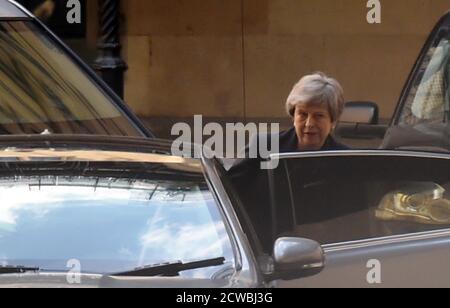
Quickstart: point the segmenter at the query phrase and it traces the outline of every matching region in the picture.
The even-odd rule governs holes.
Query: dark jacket
[[[268,180],[267,172],[262,172],[261,169],[262,156],[258,155],[259,158],[253,159],[245,159],[237,160],[228,173],[228,179],[236,194],[252,223],[258,235],[265,250],[270,252],[273,244],[273,230],[271,226],[273,215],[269,200],[271,200],[270,187]],[[279,134],[279,153],[286,153],[299,152],[298,147],[298,137],[294,128]],[[329,137],[322,148],[321,151],[346,150],[350,149],[348,147],[335,141],[333,137]],[[258,137],[255,137],[245,149],[246,157],[249,157],[249,151],[252,146],[258,145]],[[270,147],[270,142],[273,135],[267,134],[268,141],[267,145]]]
[[[298,139],[295,128],[291,128],[290,130],[280,133],[279,137],[280,139],[280,153],[286,153],[299,152],[298,147]],[[330,136],[326,141],[324,145],[320,151],[328,151],[349,150],[350,148],[343,144],[337,142],[334,138]]]
[[[271,151],[271,154],[282,153],[293,153],[300,152],[298,149],[298,138],[296,132],[295,127],[294,127],[286,131],[279,133],[279,152]],[[232,168],[243,163],[246,164],[250,161],[255,164],[262,159],[267,158],[259,152],[259,136],[255,136],[251,141],[245,148],[246,149],[240,151],[246,158],[236,160]],[[332,151],[349,150],[350,148],[343,144],[339,143],[330,135],[326,141],[323,147],[318,151]],[[251,151],[249,150],[253,147],[257,150],[257,158],[251,157],[250,156]],[[267,133],[267,146],[270,147],[273,135]]]

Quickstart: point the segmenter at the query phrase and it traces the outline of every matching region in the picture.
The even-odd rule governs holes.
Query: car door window
[[[414,233],[440,229],[450,228],[450,176],[449,172],[450,160],[447,159],[374,155],[360,156],[310,157],[283,159],[280,167],[272,173],[273,206],[277,224],[277,236],[293,236],[309,238],[324,244],[328,244]]]
[[[433,124],[448,122],[445,111],[449,111],[449,62],[450,38],[445,35],[437,44],[430,48],[426,54],[416,78],[413,83],[400,117],[400,125],[403,126],[419,125],[424,123]]]

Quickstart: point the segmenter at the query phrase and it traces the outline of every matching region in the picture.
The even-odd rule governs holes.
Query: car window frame
[[[227,190],[224,185],[220,168],[220,163],[214,159],[206,158],[214,156],[206,156],[200,149],[202,165],[204,170],[204,175],[207,181],[208,186],[215,199],[222,216],[225,225],[228,229],[233,248],[236,248],[236,272],[240,275],[245,276],[246,281],[253,282],[251,287],[260,287],[263,283],[264,279],[257,258],[259,251],[252,246],[251,241],[247,236],[248,226],[244,228],[241,222]],[[204,151],[209,152],[205,147]],[[250,236],[255,236],[250,233]]]

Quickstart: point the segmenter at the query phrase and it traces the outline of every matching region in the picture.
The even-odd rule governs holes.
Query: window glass
[[[220,258],[226,259],[223,265],[179,273],[184,277],[210,278],[222,271],[233,269],[234,257],[230,239],[218,207],[201,174],[188,171],[178,171],[182,166],[157,164],[136,166],[140,171],[139,175],[130,173],[130,163],[122,168],[92,164],[86,169],[65,171],[61,166],[49,164],[42,170],[35,166],[32,171],[21,165],[21,176],[0,176],[0,264],[19,266],[37,266],[44,270],[68,272],[67,264],[68,260],[79,260],[82,273],[97,274],[114,273],[132,270],[136,268],[180,261],[185,263]]]
[[[309,238],[327,244],[413,233],[446,228],[450,228],[450,176],[449,172],[450,160],[398,157],[360,157],[330,157],[289,159],[283,160],[283,167],[274,172],[274,205],[277,218],[277,228],[278,236],[282,234]]]

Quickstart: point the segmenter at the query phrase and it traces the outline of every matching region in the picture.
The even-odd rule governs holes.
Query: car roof
[[[14,1],[6,0],[0,0],[0,18],[26,18],[30,17],[25,9]]]

